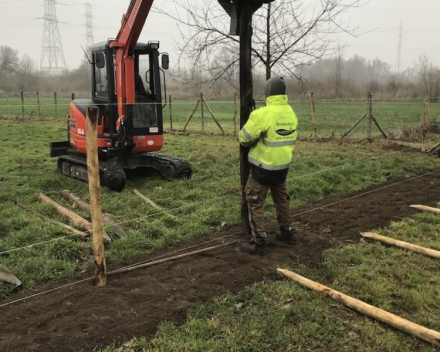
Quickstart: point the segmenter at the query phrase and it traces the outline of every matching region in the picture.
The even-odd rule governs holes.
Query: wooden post
[[[427,96],[425,99],[424,108],[424,112],[422,124],[422,152],[425,152],[426,150],[426,142],[427,132],[429,121],[429,99]]]
[[[182,132],[186,131],[186,129],[191,119],[195,113],[200,103],[200,100],[198,100],[196,104],[191,113],[187,119],[183,128]]]
[[[366,233],[361,233],[362,237],[377,240],[381,242],[385,243],[389,245],[405,249],[431,257],[440,259],[440,251],[435,250],[423,247],[406,242],[398,240],[375,233],[368,232]]]
[[[349,308],[389,325],[395,328],[417,337],[434,345],[440,346],[440,332],[435,331],[414,323],[403,318],[371,305],[337,291],[301,276],[291,271],[283,269],[277,269],[277,271],[288,278],[297,282],[306,287],[315,291],[320,292],[343,304]]]
[[[72,101],[76,100],[75,99],[75,93],[72,93],[71,98]]]
[[[372,141],[372,124],[373,120],[372,115],[373,117],[372,108],[372,95],[369,91],[367,97],[368,101],[367,112],[367,139],[370,141]]]
[[[252,18],[254,6],[251,2],[239,2],[240,24],[240,113],[240,129],[242,129],[247,122],[254,106],[253,93],[252,57],[251,53],[252,49]],[[245,187],[249,177],[250,171],[250,165],[248,160],[249,148],[240,145],[240,164],[241,186],[241,220],[243,233],[250,236],[251,232],[249,218],[249,212],[246,198]]]
[[[172,96],[170,93],[169,98],[169,111],[170,127],[170,131],[173,131],[173,124],[172,107]]]
[[[237,117],[238,113],[237,98],[237,93],[234,93],[234,117],[233,121],[234,125],[234,137],[236,137],[238,132],[237,129]]]
[[[41,119],[41,112],[40,101],[39,92],[36,92],[37,97],[38,113],[39,118]]]
[[[318,138],[317,131],[317,126],[316,111],[315,106],[314,93],[310,93],[311,106],[312,112],[312,120],[313,134],[313,138],[316,139]]]
[[[10,111],[10,109],[9,96],[7,93],[7,100],[8,114],[8,118],[9,120],[11,116]]]
[[[21,92],[21,97],[22,113],[22,117],[24,120],[25,115],[24,100],[24,94],[25,93]]]
[[[440,215],[440,209],[427,206],[419,205],[410,205],[410,209],[411,208],[427,212],[434,213]]]
[[[90,203],[93,231],[93,245],[96,268],[96,286],[101,287],[106,286],[107,282],[107,277],[105,256],[103,230],[103,225],[101,205],[101,200],[100,177],[99,167],[97,130],[98,120],[98,109],[94,108],[87,108],[87,137],[87,164],[89,181]]]
[[[202,93],[200,93],[201,109],[201,125],[202,133],[206,132],[205,131],[205,124],[204,107],[204,94]]]
[[[207,109],[214,121],[217,125],[221,131],[224,137],[226,134],[218,120],[216,118],[212,110],[206,101],[204,101],[205,106],[206,104]],[[203,107],[203,104],[202,105]]]
[[[57,94],[58,93],[54,92],[54,104],[55,118],[58,118],[58,113],[57,98]]]

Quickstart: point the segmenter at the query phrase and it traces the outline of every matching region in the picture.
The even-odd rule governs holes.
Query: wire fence
[[[176,213],[184,209],[200,206],[205,206],[209,203],[215,202],[228,197],[235,196],[239,197],[242,192],[238,190],[234,190],[217,197],[212,198],[202,201],[189,203],[183,206],[173,208],[160,211],[150,214],[118,222],[114,222],[113,225],[124,225],[137,222],[142,220],[149,219],[163,215],[168,215]],[[288,177],[287,182],[303,178],[312,177],[326,172],[338,170],[354,166],[352,162],[332,167],[306,174],[300,175],[292,175]],[[70,236],[65,236],[59,237],[49,240],[31,244],[24,246],[7,250],[7,251],[0,252],[0,255],[3,255],[22,250],[29,249],[45,244],[69,238],[76,238],[75,234]],[[407,148],[400,150],[382,154],[370,160],[374,162],[382,158],[412,150],[414,148]]]
[[[359,198],[391,188],[401,184],[411,182],[417,179],[421,178],[440,172],[440,169],[431,171],[430,172],[400,181],[366,192],[361,193],[344,199],[298,213],[294,214],[293,217],[296,218],[300,216],[312,213],[316,211],[331,207],[351,200]],[[166,258],[177,253],[186,252],[192,249],[205,246],[210,243],[223,240],[239,234],[241,232],[235,232],[220,237],[201,242],[201,243],[187,247],[159,256],[143,261],[125,266],[112,271],[112,273],[117,273],[123,270],[151,262],[155,261],[161,258]],[[9,306],[35,298],[58,291],[62,289],[88,282],[96,278],[94,277],[87,277],[87,278],[76,281],[47,290],[1,304],[0,305],[0,309]]]
[[[200,99],[193,101],[174,100],[172,96],[167,97],[167,103],[163,110],[163,123],[166,132],[177,133],[181,132],[213,134],[235,135],[239,129],[239,104],[237,96],[228,101],[206,101],[202,94]],[[368,99],[351,98],[341,99],[320,99],[315,97],[312,99],[296,99],[289,102],[299,118],[299,132],[301,137],[316,136],[322,138],[340,137],[351,128],[356,121],[366,112]],[[435,97],[405,99],[401,98],[391,99],[377,99],[373,98],[373,114],[384,131],[392,137],[400,138],[418,132],[413,130],[423,122],[424,117],[425,105],[428,104],[430,122],[435,125],[440,121],[440,103],[430,103],[439,99]],[[58,98],[55,92],[53,98],[40,98],[38,93],[23,93],[20,98],[0,97],[0,119],[8,119],[22,121],[29,121],[64,120],[69,114],[70,101],[76,98],[75,93],[69,98]],[[355,137],[365,136],[367,127],[366,123],[360,123],[352,132]],[[265,101],[256,101],[256,108],[264,106]],[[373,126],[373,135],[379,135],[379,130]],[[155,103],[138,103],[135,105],[155,105]]]

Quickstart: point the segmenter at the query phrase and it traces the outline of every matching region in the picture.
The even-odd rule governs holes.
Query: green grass
[[[435,347],[348,309],[319,293],[306,289],[292,281],[282,280],[261,283],[245,289],[240,295],[226,295],[209,304],[198,307],[189,312],[186,322],[180,327],[164,321],[157,334],[151,341],[139,338],[130,341],[120,348],[108,347],[101,352],[144,351],[218,352],[225,351],[352,351],[423,352],[438,351]],[[306,276],[352,296],[435,330],[440,330],[440,264],[438,260],[408,251],[385,246],[377,242],[366,242],[330,250],[325,253],[323,265],[319,269],[302,268],[295,270]],[[421,214],[397,223],[392,223],[389,228],[380,232],[397,238],[440,250],[440,219],[437,215]]]
[[[124,193],[115,193],[103,188],[102,197],[104,211],[111,214],[116,221],[121,222],[129,236],[113,241],[107,248],[107,262],[118,263],[167,247],[194,236],[211,233],[225,224],[235,224],[239,222],[239,167],[237,142],[234,137],[202,136],[179,137],[167,135],[164,153],[187,158],[194,167],[194,177],[190,180],[165,181],[157,176],[130,178]],[[48,145],[50,141],[65,140],[65,121],[19,122],[0,120],[0,168],[2,172],[0,179],[0,252],[6,251],[65,236],[69,234],[26,213],[13,203],[18,200],[33,207],[48,216],[65,222],[53,209],[38,202],[37,193],[42,192],[68,207],[60,192],[69,189],[84,199],[88,199],[88,185],[58,175],[56,171],[56,160],[48,158]],[[412,174],[431,168],[440,167],[440,159],[428,156],[399,153],[390,154],[378,144],[349,144],[300,142],[297,147],[295,159],[291,168],[289,189],[294,207],[336,195],[359,190],[371,185],[381,183],[393,177]],[[21,279],[26,287],[31,289],[42,283],[91,269],[94,265],[88,250],[90,245],[70,238],[64,240],[6,254],[0,255],[0,264],[5,265]],[[164,214],[152,216],[157,212],[130,192],[137,188],[165,209],[175,209],[176,219]],[[11,286],[0,284],[0,296],[4,296],[11,292]],[[269,201],[266,214],[271,217],[274,213],[273,204]],[[85,217],[89,215],[78,212]]]
[[[366,111],[366,102],[319,101],[317,98],[316,105],[318,124],[318,133],[320,137],[340,136],[348,130]],[[374,102],[374,115],[379,121],[383,129],[387,132],[400,129],[410,124],[417,124],[422,121],[424,101],[395,101],[393,102]],[[209,103],[216,117],[224,128],[227,134],[233,134],[234,105],[233,101],[213,101]],[[294,100],[290,102],[300,119],[300,128],[305,136],[310,136],[312,129],[310,102],[302,100]],[[173,101],[173,126],[177,131],[182,129],[195,104],[195,101]],[[25,119],[32,120],[37,120],[39,116],[36,97],[25,97]],[[40,98],[42,118],[54,119],[55,114],[54,99]],[[21,100],[16,98],[9,99],[11,118],[22,119]],[[205,132],[219,134],[220,131],[205,107]],[[63,119],[68,115],[70,99],[60,98],[58,102],[58,118]],[[188,132],[201,132],[201,116],[199,107],[188,127]],[[432,120],[440,121],[440,104],[430,104],[430,115]],[[6,98],[0,98],[0,117],[7,118],[9,113]],[[352,132],[354,136],[365,136],[365,121]],[[169,129],[169,105],[164,110],[164,126]],[[373,133],[380,134],[374,126]]]

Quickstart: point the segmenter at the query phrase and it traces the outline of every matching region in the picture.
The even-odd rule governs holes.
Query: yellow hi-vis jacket
[[[239,140],[242,146],[252,146],[248,157],[250,163],[266,170],[274,171],[288,169],[291,163],[295,144],[297,137],[298,118],[292,108],[288,103],[288,99],[287,95],[269,96],[266,101],[267,106],[256,110],[252,112],[248,121],[239,134]]]

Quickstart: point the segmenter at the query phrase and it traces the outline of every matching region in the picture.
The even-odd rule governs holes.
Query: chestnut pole
[[[87,136],[87,163],[89,183],[90,203],[93,233],[93,245],[96,268],[96,285],[99,287],[103,287],[107,285],[107,275],[104,245],[104,238],[101,199],[100,177],[99,168],[97,128],[98,124],[98,109],[94,108],[87,108],[87,128],[86,132]]]
[[[435,250],[427,248],[410,243],[398,240],[375,233],[368,232],[366,233],[361,233],[362,237],[376,240],[384,243],[389,245],[405,249],[431,257],[440,259],[440,251]]]
[[[344,294],[325,286],[301,276],[291,271],[283,269],[277,269],[277,271],[288,278],[297,282],[306,287],[315,291],[320,292],[329,297],[362,314],[364,314],[374,319],[378,320],[395,328],[417,337],[436,346],[440,346],[440,332],[435,331],[407,320],[381,309]]]

